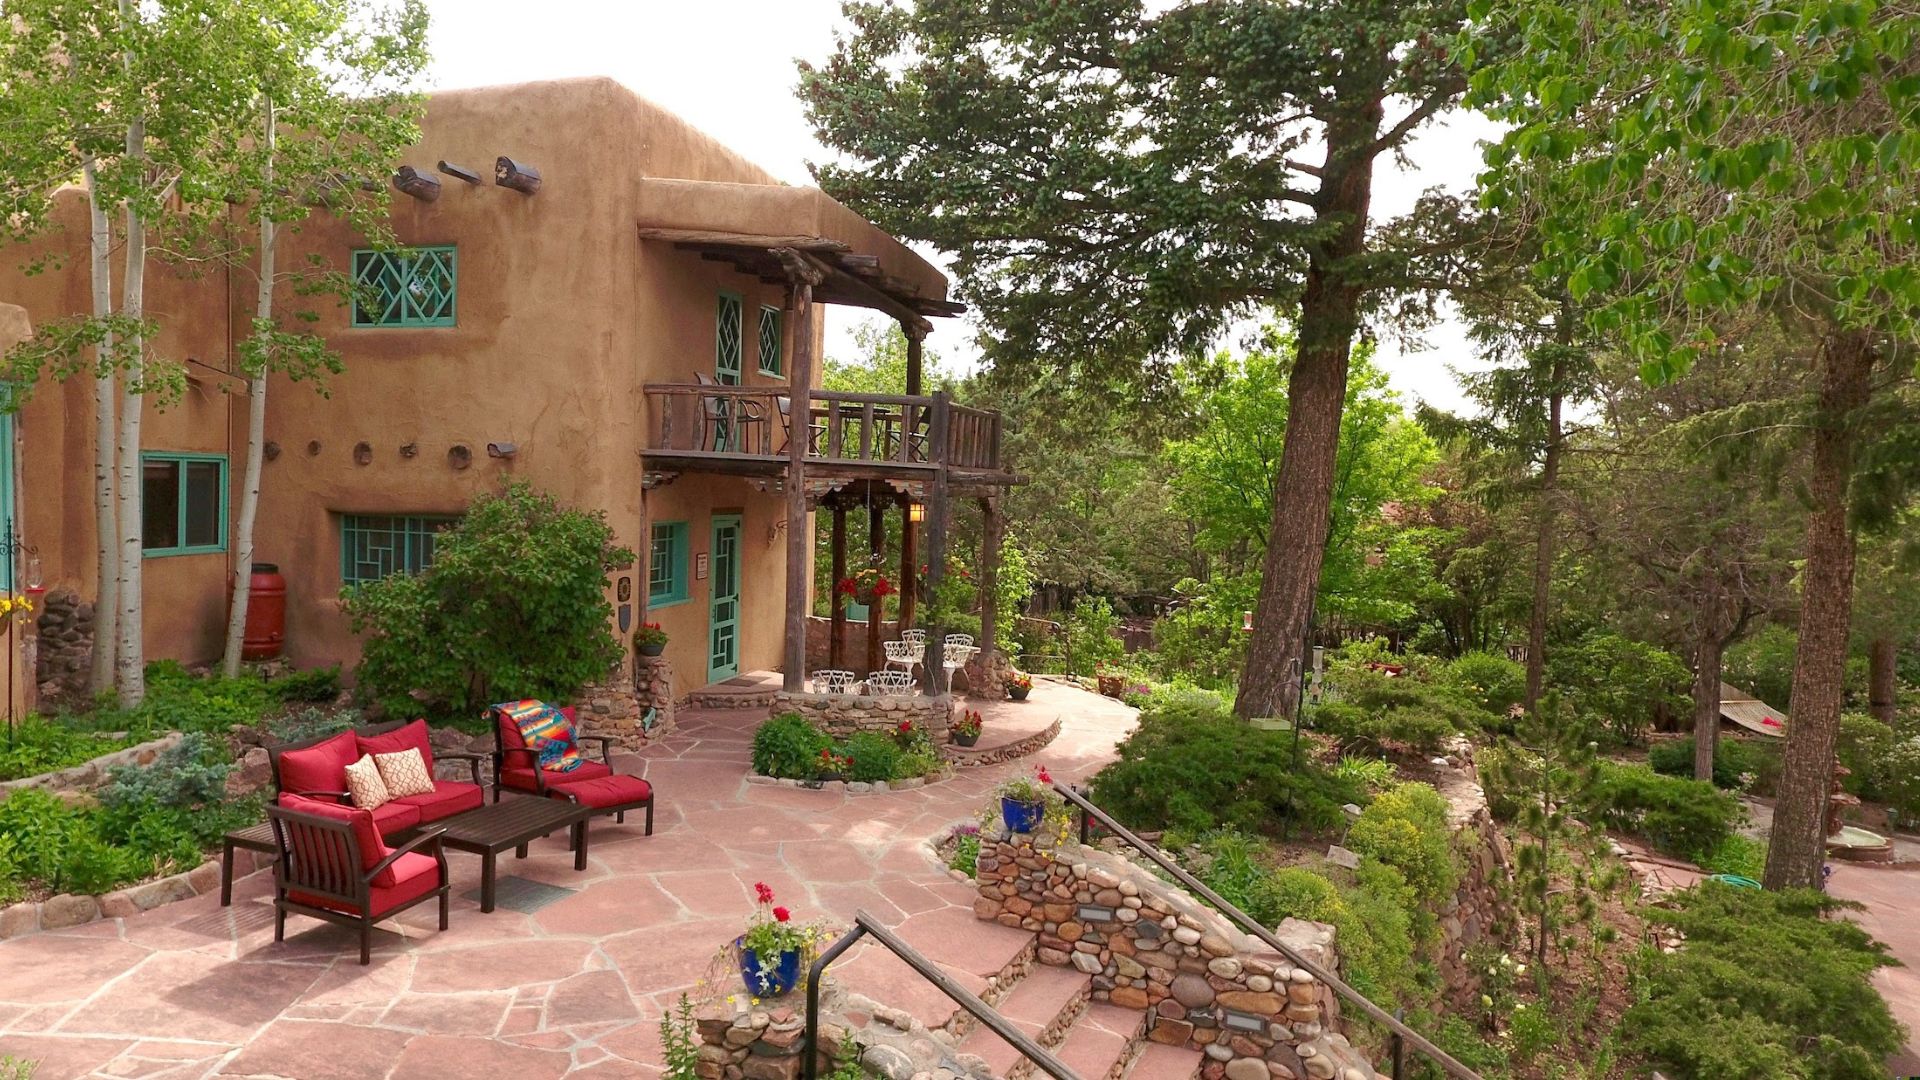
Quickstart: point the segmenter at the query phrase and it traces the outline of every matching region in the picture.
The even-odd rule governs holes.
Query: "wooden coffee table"
[[[495,907],[497,856],[508,848],[516,848],[516,858],[526,858],[528,843],[562,828],[570,829],[577,872],[586,870],[588,843],[588,824],[593,809],[557,799],[519,796],[429,823],[428,827],[444,830],[442,842],[449,849],[480,855],[482,863],[481,911],[492,912]]]

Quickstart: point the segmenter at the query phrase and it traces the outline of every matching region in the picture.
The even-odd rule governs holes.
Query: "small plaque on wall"
[[[694,575],[696,580],[706,580],[708,576],[708,554],[703,552],[696,555],[694,565]]]

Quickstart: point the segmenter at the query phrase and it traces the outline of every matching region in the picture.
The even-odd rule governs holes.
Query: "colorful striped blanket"
[[[493,707],[511,720],[527,748],[536,752],[539,767],[545,771],[569,772],[579,767],[584,761],[575,744],[575,728],[560,709],[538,700],[529,699],[498,704]]]

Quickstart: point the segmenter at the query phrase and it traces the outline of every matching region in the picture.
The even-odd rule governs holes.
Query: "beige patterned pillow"
[[[358,761],[345,767],[345,774],[350,800],[355,807],[371,811],[392,800],[394,796],[384,781],[377,764],[371,755],[363,755]]]
[[[380,774],[392,798],[401,798],[414,795],[432,794],[435,789],[420,752],[414,747],[399,752],[373,755]]]

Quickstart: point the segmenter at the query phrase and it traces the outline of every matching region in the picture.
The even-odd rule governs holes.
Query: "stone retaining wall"
[[[1479,974],[1470,970],[1465,961],[1466,950],[1511,925],[1513,912],[1501,894],[1500,885],[1512,877],[1512,855],[1506,839],[1483,803],[1457,831],[1454,839],[1464,857],[1465,869],[1455,894],[1439,914],[1441,946],[1438,968],[1447,997],[1459,1002],[1478,995]]]
[[[149,765],[164,751],[180,741],[182,733],[172,732],[162,737],[95,757],[77,766],[0,783],[0,801],[4,801],[14,791],[29,788],[39,788],[54,792],[76,792],[91,791],[105,784],[113,767],[129,765]]]
[[[950,743],[943,746],[940,751],[948,761],[959,767],[975,767],[1006,762],[1031,755],[1048,745],[1057,737],[1061,729],[1062,718],[1056,718],[1049,727],[1019,740],[991,748],[981,747],[967,748]]]
[[[49,591],[42,599],[36,625],[38,639],[35,678],[43,698],[54,696],[62,692],[77,692],[85,689],[90,673],[94,624],[93,604],[82,599],[78,593],[68,589]]]
[[[0,909],[0,940],[37,932],[69,928],[105,918],[125,918],[172,902],[219,891],[220,862],[212,858],[192,870],[95,896],[78,894],[58,894],[39,902],[22,902]],[[271,865],[269,857],[250,852],[237,851],[235,881],[256,869]]]
[[[830,645],[830,617],[808,616],[806,630],[806,652],[807,670],[812,671],[832,667]],[[842,667],[853,670],[862,677],[867,673],[866,656],[868,625],[867,620],[847,620],[843,632]],[[880,623],[881,641],[898,640],[898,621],[882,619]]]
[[[671,666],[664,657],[635,656],[635,673],[630,677],[618,674],[608,680],[583,687],[575,698],[576,714],[587,732],[617,737],[625,749],[634,750],[672,729],[675,709],[671,687]],[[648,707],[655,709],[652,726],[643,723]]]
[[[915,726],[929,735],[937,745],[946,743],[953,706],[952,696],[830,694],[790,693],[782,691],[774,695],[769,716],[799,713],[837,739],[843,739],[859,731],[894,732],[902,721],[912,721]]]
[[[1329,988],[1189,896],[1119,856],[1078,845],[1040,846],[1028,834],[998,835],[983,835],[977,870],[976,916],[1039,933],[1039,962],[1076,968],[1092,977],[1093,999],[1148,1012],[1150,1040],[1204,1053],[1203,1080],[1377,1080],[1374,1070],[1338,1031],[1338,1000]],[[1298,953],[1327,970],[1338,970],[1332,927],[1288,918],[1276,933]]]

